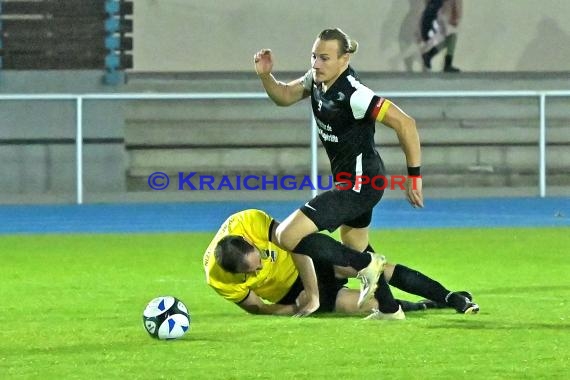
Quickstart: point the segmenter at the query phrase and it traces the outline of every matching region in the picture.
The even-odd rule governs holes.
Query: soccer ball
[[[143,313],[143,324],[146,331],[154,338],[163,340],[168,339],[176,339],[182,337],[189,329],[191,320],[187,308],[182,301],[172,296],[162,296],[153,299],[147,305]]]

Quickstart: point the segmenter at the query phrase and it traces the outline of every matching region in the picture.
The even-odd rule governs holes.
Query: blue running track
[[[281,220],[303,203],[301,202],[209,202],[204,203],[116,204],[5,206],[0,206],[0,234],[73,233],[131,233],[215,231],[229,214],[247,208],[258,208]],[[440,228],[465,227],[570,227],[570,198],[499,198],[444,200],[429,200],[423,210],[412,209],[405,200],[384,200],[375,209],[372,228]]]

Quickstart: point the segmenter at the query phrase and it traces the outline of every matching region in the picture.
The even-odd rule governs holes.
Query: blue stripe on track
[[[203,203],[118,204],[15,206],[0,206],[0,234],[31,233],[123,233],[215,231],[229,214],[247,208],[258,208],[266,211],[277,219],[284,219],[287,215],[300,206],[303,202],[209,202]],[[429,200],[423,210],[412,209],[404,200],[384,200],[375,209],[371,228],[437,228],[460,227],[517,227],[570,226],[570,198],[502,198],[435,200]]]

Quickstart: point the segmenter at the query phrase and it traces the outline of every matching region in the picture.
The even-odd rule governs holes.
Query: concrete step
[[[130,120],[125,127],[125,141],[127,145],[139,145],[156,146],[189,144],[194,145],[225,145],[229,146],[242,145],[284,145],[289,144],[306,145],[310,144],[310,127],[307,123],[296,120],[283,119],[275,120],[270,123],[262,119],[241,119],[236,121],[226,120],[185,120],[181,121],[155,120]]]
[[[568,80],[567,73],[462,73],[456,76],[451,76],[439,73],[400,73],[360,72],[364,84],[380,95],[396,92],[441,91],[523,91],[560,90]],[[436,115],[437,118],[446,117],[455,118],[457,114],[465,118],[485,118],[491,115],[498,117],[530,117],[538,118],[538,96],[524,98],[473,98],[454,97],[450,98],[393,98],[393,100],[413,116],[418,118],[427,115]],[[217,72],[215,73],[128,73],[128,83],[125,87],[127,92],[209,92],[250,92],[265,94],[259,80],[253,72],[229,73]],[[547,112],[554,117],[568,117],[569,97],[547,97]],[[276,77],[284,81],[292,80],[304,74],[300,72],[275,72]]]
[[[143,119],[165,119],[170,120],[191,119],[220,119],[233,120],[245,117],[252,118],[266,118],[270,120],[282,118],[287,118],[304,120],[310,117],[310,103],[307,99],[289,107],[277,107],[268,99],[233,99],[231,100],[145,100],[127,101],[125,108],[125,118],[138,120]],[[442,98],[428,98],[424,99],[399,99],[395,102],[407,113],[417,119],[454,120],[461,120],[465,121],[487,119],[522,119],[539,122],[539,110],[536,99],[530,98],[502,98],[498,99],[482,98],[475,99],[455,98],[448,99]],[[550,119],[568,119],[568,103],[556,100],[549,103],[547,111]]]
[[[444,173],[448,170],[459,170],[466,171],[470,168],[474,170],[488,170],[484,168],[510,168],[514,171],[531,170],[538,172],[539,154],[538,147],[530,146],[451,146],[449,147],[426,147],[422,151],[423,172],[427,173],[431,171]],[[566,146],[549,146],[546,161],[547,168],[551,170],[563,170],[570,167],[570,149]],[[399,147],[381,147],[379,151],[389,171],[397,170],[404,173],[404,155]]]
[[[513,187],[538,186],[539,179],[537,173],[513,173],[509,174],[501,173],[472,173],[468,175],[455,173],[450,174],[436,174],[424,177],[423,184],[426,188],[435,187],[455,188],[468,187],[486,187],[490,188]],[[570,178],[569,173],[549,173],[548,178],[548,186],[566,186],[570,185]]]
[[[220,149],[195,148],[191,149],[128,150],[128,168],[130,176],[147,176],[154,171],[171,172],[200,172],[206,174],[232,173],[255,174],[308,174],[310,170],[310,153],[308,148],[226,148]],[[534,147],[484,147],[456,147],[423,149],[424,174],[445,173],[497,173],[513,172],[538,173],[538,150]],[[406,173],[404,155],[398,147],[387,147],[379,149],[389,173]],[[547,158],[547,168],[554,172],[561,172],[570,167],[570,151],[565,147],[551,146]],[[318,152],[318,169],[324,173],[330,173],[330,165],[322,147]]]
[[[125,141],[128,160],[127,183],[130,191],[148,191],[147,176],[154,171],[163,171],[175,176],[179,171],[187,173],[192,171],[212,175],[246,174],[259,175],[307,175],[310,168],[310,108],[308,100],[291,107],[281,108],[264,98],[256,100],[129,101],[125,108]],[[539,122],[538,98],[457,98],[393,98],[395,102],[416,119],[424,147],[423,152],[425,183],[430,188],[476,188],[484,190],[492,187],[504,189],[533,189],[537,186]],[[376,73],[362,73],[366,84],[380,94],[405,91],[539,90],[560,89],[561,76],[535,78],[505,73],[468,75],[453,77],[434,74],[413,76]],[[130,79],[127,90],[177,92],[247,92],[264,93],[259,81],[252,73],[172,74],[176,79],[158,74]],[[547,164],[549,185],[567,186],[570,181],[570,119],[569,98],[547,98],[547,136],[548,146]],[[404,157],[393,130],[377,127],[376,141],[390,173],[400,174],[406,171]],[[325,152],[319,147],[319,172],[327,176],[330,169]],[[277,77],[284,80],[296,78],[303,73],[277,73]],[[174,149],[188,144],[189,149]]]
[[[310,120],[311,114],[309,102],[298,103],[289,107],[278,107],[267,99],[241,100],[234,100],[151,100],[129,101],[125,109],[125,117],[126,121],[135,120],[190,120],[194,119],[203,120],[238,120],[242,118],[273,120],[285,119]]]
[[[190,149],[128,150],[129,175],[148,175],[154,171],[173,172],[190,172],[197,171],[205,174],[222,173],[256,173],[293,174],[310,172],[310,149],[302,148],[226,148],[220,149],[194,148]],[[324,170],[330,170],[324,151],[321,150],[320,155],[319,166]]]
[[[290,145],[310,145],[310,127],[306,121],[283,119],[276,120],[269,123],[263,119],[213,120],[162,120],[129,120],[125,127],[125,140],[127,147],[132,145],[143,146],[195,145],[226,146],[247,145],[258,146],[273,145],[277,146]],[[460,123],[448,121],[441,122],[419,123],[418,127],[423,145],[439,145],[500,144],[509,145],[538,143],[539,131],[538,126],[529,126],[525,120],[512,120],[510,125],[494,120],[482,120],[470,127],[462,127]],[[547,141],[559,144],[570,144],[570,121],[560,119],[558,123],[552,123],[548,125]],[[398,145],[397,135],[390,129],[378,125],[375,140],[378,145]]]
[[[539,127],[537,123],[533,125],[526,120],[512,120],[508,121],[498,120],[480,120],[470,122],[469,126],[463,123],[455,126],[450,121],[442,122],[433,121],[427,124],[418,123],[418,129],[422,144],[427,145],[455,145],[486,144],[497,145],[538,144],[539,138]],[[547,125],[547,142],[570,145],[570,119],[568,120],[558,120]],[[375,139],[377,144],[398,144],[397,136],[391,129],[377,127]]]
[[[380,93],[410,91],[525,91],[560,90],[568,80],[568,73],[530,72],[485,72],[461,73],[453,76],[438,72],[420,73],[386,72],[377,72],[359,71],[360,79],[371,89]],[[263,92],[261,84],[252,68],[252,72],[128,72],[125,88],[130,92],[140,91],[177,92]],[[290,72],[277,71],[273,74],[280,80],[285,81],[293,80],[302,76],[305,73],[300,71]]]

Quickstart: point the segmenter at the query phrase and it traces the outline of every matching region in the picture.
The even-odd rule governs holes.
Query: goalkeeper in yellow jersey
[[[320,305],[318,311],[325,312],[360,313],[373,310],[368,319],[405,319],[405,313],[392,314],[384,314],[378,311],[378,297],[374,297],[359,309],[357,305],[359,290],[346,288],[347,277],[354,277],[357,271],[349,267],[338,267],[326,262],[316,261],[299,261],[297,255],[284,250],[275,244],[275,232],[278,222],[261,210],[250,209],[233,214],[223,224],[208,247],[203,258],[203,262],[207,283],[221,296],[253,314],[295,315],[303,301],[303,286],[298,272],[306,265],[313,265],[317,275]],[[401,265],[386,264],[384,274],[388,283],[400,289],[427,298],[419,302],[412,302],[398,300],[404,312],[435,307],[451,307],[464,314],[476,313],[479,309],[468,292],[452,292],[443,287],[440,283],[414,270]]]

